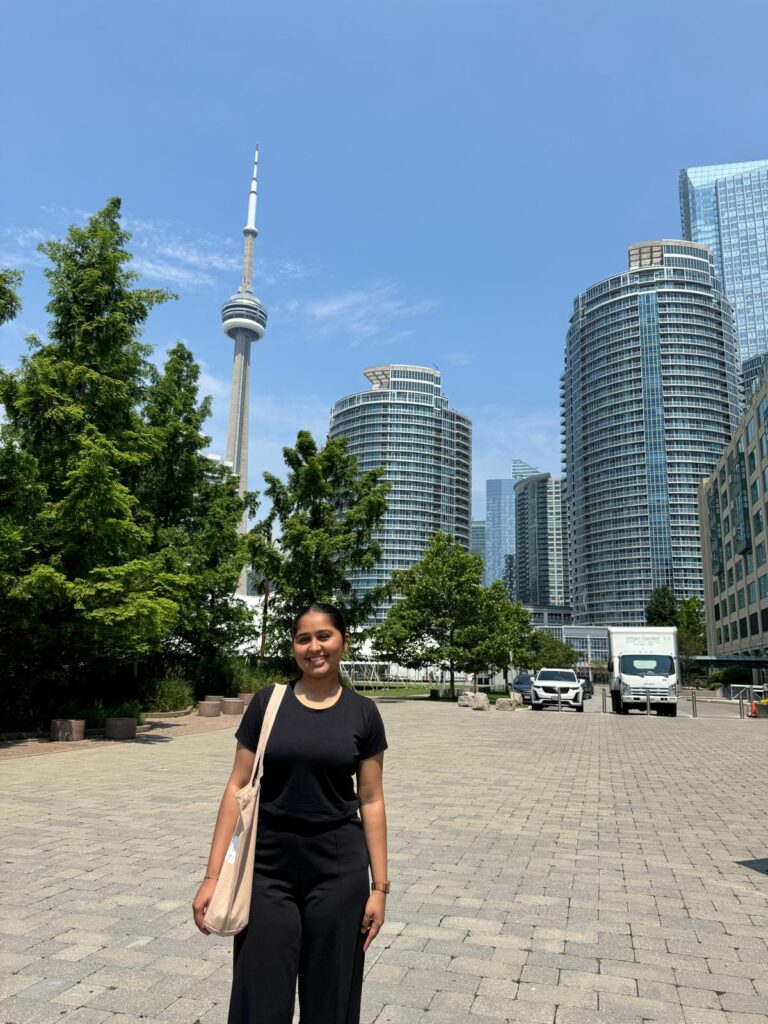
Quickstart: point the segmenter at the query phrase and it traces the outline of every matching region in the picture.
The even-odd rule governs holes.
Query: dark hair
[[[300,619],[306,614],[310,612],[316,612],[324,614],[330,618],[334,627],[340,632],[342,636],[346,635],[348,631],[346,621],[342,612],[334,606],[328,603],[313,601],[299,610],[293,620],[291,628],[291,635],[293,639],[297,635]]]

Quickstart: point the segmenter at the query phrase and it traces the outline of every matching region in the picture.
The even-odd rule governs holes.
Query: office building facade
[[[389,581],[394,571],[408,569],[422,558],[433,535],[440,530],[451,535],[469,552],[471,543],[471,420],[449,407],[448,398],[442,393],[441,374],[435,369],[408,365],[374,366],[363,371],[372,389],[343,398],[332,407],[329,438],[347,437],[350,453],[356,456],[361,472],[382,466],[390,486],[387,511],[375,536],[383,548],[383,558],[373,569],[356,574],[351,583],[359,596]],[[384,604],[377,610],[375,619],[381,622],[387,608]]]
[[[722,281],[725,294],[734,308],[736,340],[741,360],[768,351],[768,173],[768,160],[688,168],[681,171],[679,184],[683,238],[706,245],[713,251],[715,275]]]
[[[484,561],[485,555],[485,520],[472,520],[471,525],[471,530],[470,553],[481,556]]]
[[[710,473],[738,422],[739,384],[732,310],[714,273],[713,256],[707,247],[675,239],[630,245],[628,271],[599,282],[576,298],[566,341],[564,373],[561,382],[564,465],[566,475],[571,602],[574,624],[643,625],[647,599],[655,587],[669,585],[680,600],[702,595],[703,585],[697,499],[699,481]]]
[[[768,380],[764,380],[737,429],[711,473],[699,486],[699,510],[704,571],[704,600],[707,635],[707,650],[710,655],[731,654],[751,654],[763,656],[768,652],[768,495]]]
[[[514,576],[514,566],[510,567],[506,560],[515,553],[515,493],[514,488],[516,480],[539,471],[522,460],[514,459],[511,465],[511,478],[486,480],[486,520],[484,585],[488,586],[497,580],[511,580]]]
[[[525,477],[515,483],[515,550],[517,599],[527,605],[566,606],[569,604],[567,549],[567,523],[564,511],[564,488],[562,479],[553,478],[548,472]]]

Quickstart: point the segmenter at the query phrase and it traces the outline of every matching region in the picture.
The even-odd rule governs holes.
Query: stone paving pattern
[[[740,864],[767,858],[768,723],[752,721],[463,710],[451,705],[387,701],[380,703],[390,742],[385,771],[393,887],[385,928],[368,956],[363,1018],[365,1024],[644,1024],[768,1024],[768,874]],[[9,757],[2,760],[0,964],[0,1024],[225,1024],[230,980],[231,940],[200,936],[192,924],[190,904],[205,865],[215,811],[233,757],[232,723],[225,729],[170,733],[132,743],[95,744],[54,756]]]

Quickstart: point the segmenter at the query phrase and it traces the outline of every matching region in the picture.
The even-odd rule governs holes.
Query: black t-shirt
[[[265,756],[260,803],[261,811],[272,816],[315,823],[343,821],[355,816],[359,807],[354,781],[359,762],[384,751],[387,745],[383,723],[377,707],[371,700],[345,687],[335,704],[325,709],[312,709],[301,703],[290,684],[283,698],[270,735]],[[235,736],[248,749],[255,752],[266,707],[274,688],[270,686],[256,693],[245,713]]]

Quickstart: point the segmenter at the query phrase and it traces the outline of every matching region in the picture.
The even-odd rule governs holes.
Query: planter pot
[[[238,698],[224,698],[221,703],[221,711],[222,715],[241,715],[244,709],[244,705],[242,700]]]
[[[105,738],[117,740],[133,739],[136,737],[137,723],[137,719],[133,718],[107,718],[105,724]]]
[[[218,700],[205,700],[198,702],[198,715],[201,717],[219,717],[221,713],[221,702]]]
[[[768,719],[768,704],[764,704],[757,702],[755,706],[756,708],[756,718],[764,718]]]
[[[247,707],[250,703],[254,696],[254,693],[238,693],[237,698],[243,701],[244,707]]]
[[[70,741],[83,740],[85,736],[85,720],[61,719],[54,719],[51,723],[51,728],[50,737],[51,741]]]
[[[226,698],[221,695],[205,695],[205,701],[216,701],[221,702]]]

